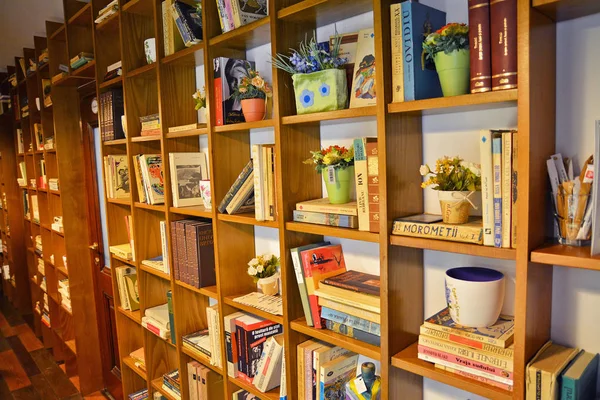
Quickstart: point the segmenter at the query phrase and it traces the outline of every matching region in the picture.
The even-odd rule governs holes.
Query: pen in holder
[[[590,193],[582,194],[572,194],[558,193],[555,199],[553,195],[553,198],[555,223],[558,234],[558,240],[560,244],[574,246],[587,246],[591,244],[592,206]]]

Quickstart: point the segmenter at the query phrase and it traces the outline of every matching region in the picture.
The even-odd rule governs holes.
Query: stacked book
[[[197,331],[189,334],[182,337],[182,347],[196,354],[196,358],[202,359],[205,363],[210,363],[211,358],[213,353],[212,348],[212,342],[208,328],[203,330]]]
[[[51,323],[49,313],[49,311],[45,310],[43,310],[41,320],[43,324],[49,328],[51,328]]]
[[[98,17],[95,20],[95,24],[99,24],[105,21],[118,12],[118,0],[113,0],[107,5],[99,11]]]
[[[175,279],[197,288],[212,286],[216,284],[214,245],[212,221],[201,219],[185,219],[171,222],[171,241],[173,245],[173,258]]]
[[[161,221],[159,222],[161,237],[161,244],[162,254],[151,259],[146,260],[142,260],[141,264],[145,266],[159,271],[165,274],[170,275],[170,269],[168,261],[169,260],[168,253],[168,246],[166,232],[166,221]]]
[[[58,291],[61,296],[61,304],[67,311],[71,313],[72,311],[70,296],[69,281],[68,279],[63,279],[58,281]]]
[[[359,228],[359,222],[357,202],[353,201],[345,204],[330,204],[328,198],[317,199],[301,202],[296,204],[296,210],[293,211],[293,221],[298,222],[349,228]]]
[[[242,213],[255,212],[254,183],[253,161],[251,159],[246,165],[222,200],[218,207],[218,211],[221,213],[235,214]]]
[[[38,57],[38,65],[40,68],[49,62],[49,52],[48,48],[44,48],[41,53]]]
[[[106,82],[110,80],[115,79],[121,76],[122,76],[122,63],[123,62],[119,61],[112,64],[107,67],[107,72],[104,77],[104,82]]]
[[[163,377],[162,389],[175,399],[181,399],[181,385],[180,378],[178,369],[174,370],[164,374]]]
[[[125,133],[121,118],[124,114],[123,89],[121,88],[112,88],[104,92],[99,95],[99,113],[98,115],[102,141],[116,140],[125,138]]]
[[[381,333],[380,324],[380,297],[379,277],[354,271],[347,271],[341,245],[332,245],[328,242],[314,244],[291,249],[291,255],[297,279],[307,325],[320,329],[328,329],[340,334],[360,340],[370,344],[379,346]]]
[[[127,244],[116,245],[110,246],[109,249],[110,253],[116,256],[125,260],[133,260],[132,247],[131,243],[125,243]],[[129,231],[128,229],[128,233],[129,235]]]
[[[274,145],[259,145],[252,145],[252,154],[253,168],[254,186],[255,218],[259,221],[274,221],[276,212],[275,175],[275,152]]]
[[[35,150],[38,151],[42,151],[43,149],[44,142],[43,135],[43,129],[41,123],[34,123],[34,128],[35,146]]]
[[[43,277],[45,274],[45,264],[44,260],[40,257],[38,259],[38,271]]]
[[[125,310],[134,311],[139,310],[139,296],[137,278],[137,273],[135,267],[126,266],[116,267],[115,271],[120,300],[121,308]]]
[[[201,42],[203,38],[202,25],[202,16],[200,12],[198,12],[197,8],[182,1],[175,0],[170,11],[171,15],[185,46],[190,47]],[[165,14],[163,11],[163,19]],[[169,30],[169,34],[173,33]]]
[[[483,244],[483,235],[484,230],[481,217],[470,217],[468,223],[457,225],[443,223],[443,219],[441,215],[433,214],[419,214],[405,217],[401,217],[394,220],[392,234],[395,235],[413,237],[478,244]]]
[[[36,235],[34,239],[35,253],[36,254],[40,257],[42,257],[43,246],[42,239],[41,235]]]
[[[128,399],[131,400],[145,400],[149,398],[148,388],[147,390],[146,388],[135,392],[128,395]]]
[[[257,383],[262,380],[261,388],[272,383],[273,376],[259,377],[266,371],[259,371],[259,364],[267,339],[283,333],[283,328],[281,324],[243,312],[237,312],[224,317],[224,325],[227,360],[227,372],[230,377],[243,380],[250,384],[254,384],[254,377],[259,376]],[[281,340],[278,338],[274,349],[282,345]],[[280,375],[277,380],[277,385],[273,387],[279,386]],[[277,371],[273,371],[271,375],[276,374]]]
[[[303,399],[327,399],[324,395],[325,391],[329,392],[333,382],[338,381],[339,387],[344,388],[345,383],[351,379],[356,377],[356,372],[359,356],[341,347],[335,346],[316,340],[312,339],[301,343],[297,347],[298,398]],[[331,371],[338,371],[329,376]]]
[[[107,197],[113,199],[126,199],[130,198],[130,185],[127,155],[109,155],[104,157],[105,183]]]
[[[155,114],[144,116],[139,118],[141,126],[141,136],[152,136],[161,135],[162,130],[161,129],[161,124],[159,114]]]
[[[243,0],[216,0],[217,6],[222,32],[225,33],[250,23],[268,16],[268,2],[259,0],[251,3]]]
[[[70,65],[72,70],[75,70],[90,62],[94,60],[94,56],[92,53],[82,52],[70,59]]]
[[[171,323],[169,315],[168,303],[146,309],[144,316],[142,319],[142,326],[151,332],[165,340],[169,339],[171,335]]]
[[[59,182],[58,178],[52,178],[48,180],[48,186],[50,190],[54,191],[58,191],[59,189]]]
[[[43,95],[44,103],[44,107],[48,107],[52,106],[51,89],[52,89],[51,84],[51,80],[49,79],[42,79]]]
[[[164,204],[164,182],[162,158],[160,154],[139,154],[134,156],[134,171],[138,190],[139,202],[153,205],[160,204]]]
[[[501,315],[498,321],[492,326],[483,329],[463,327],[457,324],[451,319],[448,308],[445,308],[425,321],[420,330],[418,346],[418,358],[427,361],[434,363],[437,368],[496,387],[511,391],[513,387],[514,355],[513,339],[514,335],[514,317]]]
[[[133,359],[134,363],[135,366],[143,371],[146,371],[145,357],[144,348],[142,347],[130,353],[129,356]]]
[[[190,399],[208,400],[210,399],[219,400],[223,400],[223,377],[219,374],[205,367],[196,361],[187,362],[188,381],[189,387]]]

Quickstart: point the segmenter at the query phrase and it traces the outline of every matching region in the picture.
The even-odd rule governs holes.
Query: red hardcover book
[[[471,93],[480,93],[490,91],[492,88],[490,42],[490,0],[469,0],[469,32],[470,54],[470,85]]]
[[[491,38],[491,47],[492,83],[492,90],[499,90],[512,89],[517,87],[517,9],[517,0],[497,0],[490,2]]]
[[[348,271],[339,275],[322,280],[322,284],[327,284],[327,285],[349,290],[355,292],[367,294],[376,296],[380,296],[380,278],[379,276],[363,273],[356,271]]]
[[[173,255],[173,265],[175,277],[176,280],[179,280],[179,250],[177,244],[177,221],[173,221],[171,224],[171,239]]]
[[[216,126],[220,126],[224,125],[223,108],[223,102],[222,79],[225,78],[221,76],[220,59],[213,59],[214,67],[214,83],[215,113],[215,122]]]
[[[369,213],[369,232],[379,233],[379,187],[378,164],[378,155],[377,138],[368,138],[366,142],[367,164],[368,191]]]
[[[306,285],[312,317],[314,322],[314,328],[323,329],[325,325],[322,321],[321,316],[321,308],[318,304],[318,298],[313,292],[319,288],[319,283],[323,280],[341,274],[346,271],[346,268],[341,245],[330,245],[307,250],[301,252],[302,267]]]
[[[190,285],[194,286],[195,278],[194,272],[197,268],[198,257],[196,244],[197,240],[196,227],[196,223],[190,221],[185,224],[185,232],[186,260],[186,264],[184,270],[183,278],[184,282]]]

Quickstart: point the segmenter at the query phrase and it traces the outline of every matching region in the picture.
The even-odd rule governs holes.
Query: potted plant
[[[291,56],[277,54],[273,60],[274,66],[292,75],[295,95],[297,114],[303,114],[343,109],[347,107],[348,94],[346,72],[344,66],[348,60],[339,56],[340,43],[341,39],[336,36],[333,46],[328,50],[318,44],[314,35],[311,40],[300,43],[298,50],[291,49]]]
[[[323,175],[330,204],[343,204],[349,202],[352,183],[354,180],[354,151],[353,147],[348,148],[335,145],[319,151],[311,151],[312,156],[304,162],[307,164],[314,164],[317,172]]]
[[[469,28],[466,24],[456,23],[449,23],[435,32],[428,35],[423,44],[423,65],[426,60],[433,60],[438,74],[444,96],[446,97],[467,94],[470,86]]]
[[[198,89],[197,90],[192,96],[194,100],[195,104],[195,110],[198,111],[202,109],[203,108],[205,109],[204,113],[204,117],[206,120],[208,119],[206,107],[207,107],[207,101],[205,89],[203,86],[202,90]]]
[[[271,89],[264,79],[259,75],[258,71],[251,69],[247,69],[245,75],[238,84],[231,96],[233,98],[241,102],[242,110],[246,122],[253,122],[263,120],[265,117],[267,109],[267,97],[271,97]]]
[[[247,273],[252,277],[258,288],[261,292],[267,295],[276,295],[279,291],[279,271],[280,259],[272,254],[264,254],[266,255],[261,255],[254,258],[248,263]]]
[[[480,165],[465,162],[459,157],[450,158],[446,156],[437,160],[435,171],[432,171],[427,164],[420,167],[420,174],[428,179],[422,183],[422,189],[431,186],[433,190],[437,190],[439,199],[444,223],[455,224],[463,224],[468,222],[470,207],[477,209],[474,203],[475,199],[472,198],[475,193],[481,190],[481,186]]]

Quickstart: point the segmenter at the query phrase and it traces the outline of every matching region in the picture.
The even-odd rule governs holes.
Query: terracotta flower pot
[[[254,122],[263,120],[265,117],[267,107],[267,103],[266,99],[245,99],[241,100],[241,104],[244,117],[246,122]]]

